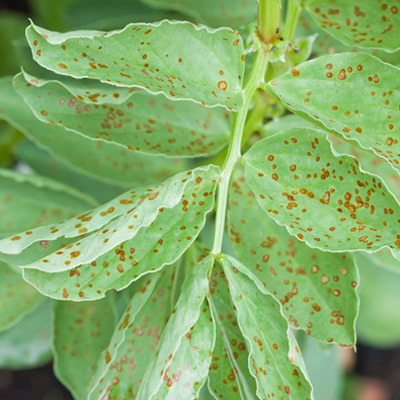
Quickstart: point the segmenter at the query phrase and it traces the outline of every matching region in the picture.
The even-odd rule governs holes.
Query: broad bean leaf
[[[37,367],[47,363],[52,359],[51,336],[51,311],[52,301],[45,301],[36,309],[32,313],[28,314],[20,321],[16,325],[5,331],[0,333],[0,368],[15,369],[24,369]]]
[[[103,350],[105,350],[113,333],[115,324],[114,306],[114,297],[110,295],[105,298],[94,302],[55,302],[53,313],[53,333],[54,367],[55,373],[58,378],[72,393],[77,400],[86,398],[87,391],[86,387],[96,370],[98,360]]]
[[[360,340],[374,347],[383,348],[392,348],[400,343],[400,319],[397,306],[400,300],[400,296],[398,288],[400,283],[400,278],[399,274],[400,262],[394,259],[388,251],[383,250],[377,253],[370,254],[356,253],[356,260],[360,270],[361,280],[359,293],[361,302],[360,312],[357,321],[357,333]]]
[[[217,399],[236,400],[256,400],[256,383],[249,371],[248,365],[249,353],[247,344],[239,328],[234,306],[233,305],[229,291],[227,279],[220,265],[215,263],[210,281],[210,296],[209,300],[213,314],[213,318],[216,325],[216,341],[211,368],[209,374],[209,382],[210,390]]]
[[[229,109],[238,110],[243,104],[242,84],[244,68],[243,44],[238,32],[225,28],[214,30],[184,22],[171,22],[166,20],[155,24],[130,24],[121,30],[109,32],[93,31],[78,31],[62,34],[44,29],[32,24],[27,28],[26,35],[32,50],[33,58],[42,66],[61,75],[66,75],[76,78],[94,78],[117,86],[140,87],[152,93],[161,93],[173,100],[187,99],[210,106],[223,106]],[[167,45],[164,38],[168,38]]]
[[[390,247],[395,257],[400,258],[400,247],[399,220],[400,206],[379,177],[363,172],[354,158],[346,155],[335,155],[324,132],[308,129],[293,128],[283,131],[254,145],[244,156],[245,172],[246,180],[253,191],[259,204],[276,222],[287,227],[289,233],[306,242],[309,246],[331,251],[346,251],[363,250],[372,252],[384,247]]]
[[[230,189],[228,229],[232,245],[239,259],[251,272],[253,278],[266,288],[282,305],[282,311],[293,327],[302,329],[317,339],[347,345],[355,345],[355,321],[358,311],[358,299],[355,287],[352,283],[358,281],[358,272],[351,257],[345,253],[327,253],[310,247],[291,236],[284,227],[278,226],[264,211],[258,204],[253,193],[246,183],[241,170],[236,169]],[[259,228],[250,229],[255,226]]]
[[[187,0],[143,0],[143,2],[155,7],[162,9],[178,11],[194,19],[194,22],[201,22],[213,27],[226,26],[238,28],[256,19],[257,4],[256,0],[251,0],[243,2],[242,0],[234,0],[227,3],[222,0],[204,0],[200,2]]]
[[[214,324],[210,319],[209,309],[205,304],[205,299],[208,292],[208,277],[215,259],[210,255],[205,257],[201,254],[192,267],[191,276],[187,279],[158,344],[154,355],[145,373],[137,398],[137,400],[178,399],[196,398],[207,378],[215,339],[215,331]],[[207,318],[200,317],[201,313],[206,314]]]
[[[31,226],[37,226],[56,221],[65,218],[70,218],[91,208],[96,202],[89,197],[68,186],[52,180],[35,175],[27,175],[19,172],[8,170],[0,170],[0,237],[9,235]],[[29,237],[32,233],[26,233],[25,236]],[[24,210],[23,214],[20,210]]]
[[[281,131],[286,129],[293,128],[318,128],[317,126],[306,120],[296,115],[291,114],[287,115],[281,117],[275,118],[265,124],[260,132],[261,137],[266,138],[272,136]]]
[[[38,147],[32,142],[25,140],[18,144],[15,150],[15,154],[18,159],[27,165],[40,175],[62,182],[75,188],[89,195],[100,203],[104,203],[114,198],[123,192],[125,192],[127,188],[123,186],[110,184],[94,177],[83,174],[72,168],[67,164],[54,156],[49,152]]]
[[[23,132],[26,137],[36,143],[39,147],[51,152],[56,157],[74,169],[82,173],[109,183],[130,187],[164,180],[184,168],[183,162],[177,159],[169,159],[162,157],[154,157],[127,150],[116,144],[102,141],[93,141],[71,131],[67,131],[61,127],[40,122],[32,113],[29,108],[16,92],[9,77],[0,78],[0,90],[2,94],[0,98],[0,118],[4,119],[17,129]]]
[[[229,142],[230,125],[228,112],[220,108],[214,109],[208,109],[192,102],[172,102],[161,95],[156,96],[143,91],[136,93],[127,100],[119,104],[112,103],[96,104],[85,104],[76,97],[64,86],[52,80],[41,86],[35,86],[29,76],[20,74],[15,77],[14,84],[17,91],[24,99],[39,120],[60,126],[91,139],[104,140],[124,147],[131,151],[153,154],[161,154],[172,157],[177,156],[189,157],[210,155],[219,151]]]
[[[233,303],[237,311],[238,324],[246,340],[250,355],[248,363],[249,370],[256,380],[258,397],[264,399],[275,397],[285,399],[302,399],[307,400],[312,399],[311,386],[304,374],[304,363],[299,349],[291,332],[287,321],[282,314],[279,303],[270,295],[257,289],[256,285],[246,276],[238,271],[236,267],[240,263],[232,257],[224,255],[221,261],[228,281]]]
[[[0,262],[0,331],[4,331],[19,322],[23,317],[41,304],[45,298],[30,285],[23,281],[20,271],[15,271],[4,263]]]
[[[93,400],[108,396],[110,400],[117,400],[122,397],[137,396],[140,384],[159,340],[172,309],[170,298],[174,285],[176,266],[172,265],[160,273],[155,273],[143,278],[139,281],[136,291],[126,309],[121,317],[108,346],[100,358],[97,370],[88,389],[88,400]]]
[[[156,271],[176,261],[194,241],[205,224],[205,216],[213,208],[214,200],[212,193],[215,187],[215,182],[207,182],[211,175],[202,175],[205,183],[192,182],[186,189],[178,204],[171,208],[164,208],[159,204],[155,209],[150,207],[144,208],[138,207],[135,211],[139,216],[140,210],[147,216],[146,223],[140,224],[139,217],[137,228],[126,229],[126,225],[122,224],[120,239],[113,237],[105,244],[96,245],[96,235],[93,241],[81,240],[82,246],[87,243],[87,250],[83,255],[85,260],[78,263],[71,259],[71,265],[65,265],[57,260],[57,253],[45,258],[52,261],[44,264],[48,272],[39,271],[35,268],[44,269],[42,260],[31,264],[27,267],[36,269],[25,269],[24,278],[44,294],[57,299],[84,300],[90,300],[103,297],[106,291],[112,289],[119,290],[127,286],[133,281],[145,274]],[[100,256],[107,248],[108,243],[113,240],[119,244]],[[187,202],[186,198],[193,199],[197,197],[196,201]],[[64,269],[64,271],[53,273],[58,269]],[[128,213],[128,217],[132,218],[132,214]],[[116,231],[112,227],[109,232]]]
[[[337,39],[350,46],[357,46],[363,48],[376,48],[385,50],[389,52],[393,52],[399,49],[398,34],[397,28],[400,23],[399,6],[397,2],[391,1],[387,3],[375,0],[364,0],[362,3],[343,0],[306,0],[304,3],[305,8],[320,27],[324,29]]]
[[[400,128],[396,118],[400,102],[399,87],[400,70],[396,67],[384,63],[372,56],[365,54],[356,54],[345,53],[324,57],[304,63],[269,83],[269,87],[282,102],[284,106],[319,125],[324,127],[347,140],[356,141],[361,147],[373,150],[376,154],[389,162],[396,170],[400,170],[399,144],[396,131]]]

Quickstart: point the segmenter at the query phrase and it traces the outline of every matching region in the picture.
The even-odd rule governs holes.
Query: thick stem
[[[299,4],[299,0],[288,0],[288,5],[287,12],[285,20],[285,24],[283,30],[283,35],[284,39],[288,40],[292,40],[293,39],[301,9]]]
[[[276,42],[280,38],[281,22],[281,7],[278,0],[258,0],[258,32],[261,39],[265,44],[272,44]]]
[[[241,157],[241,146],[243,131],[249,107],[255,92],[262,82],[263,84],[268,62],[268,54],[264,50],[260,49],[257,55],[256,61],[251,72],[250,77],[244,89],[244,103],[241,109],[236,115],[230,145],[226,159],[222,167],[222,172],[218,186],[218,193],[216,209],[216,215],[214,239],[213,248],[211,253],[217,256],[221,251],[225,223],[227,202],[230,179],[234,167]]]

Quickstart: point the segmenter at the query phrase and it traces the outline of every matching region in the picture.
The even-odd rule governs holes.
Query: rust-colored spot
[[[218,84],[218,88],[221,90],[226,90],[228,86],[226,81],[219,81]]]

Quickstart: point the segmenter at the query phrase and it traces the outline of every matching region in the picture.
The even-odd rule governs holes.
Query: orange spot
[[[219,81],[218,84],[218,88],[221,90],[226,90],[228,86],[226,81]]]

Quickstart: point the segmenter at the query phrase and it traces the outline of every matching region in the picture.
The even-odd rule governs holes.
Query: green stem
[[[216,209],[216,215],[214,239],[213,248],[211,253],[217,256],[221,253],[222,242],[224,234],[224,230],[226,214],[227,201],[230,179],[235,165],[239,160],[241,156],[241,145],[243,132],[246,119],[251,102],[255,92],[264,81],[264,77],[267,69],[268,61],[268,54],[262,49],[260,49],[248,81],[244,89],[244,103],[241,109],[236,115],[230,144],[227,156],[222,167],[222,171],[218,187],[218,193]]]
[[[291,41],[293,39],[301,9],[299,4],[299,0],[288,0],[287,15],[286,13],[285,24],[283,30],[283,37],[285,40],[289,40]]]
[[[278,0],[258,0],[258,32],[261,39],[265,44],[271,44],[276,42],[280,38],[281,20],[281,8]]]

